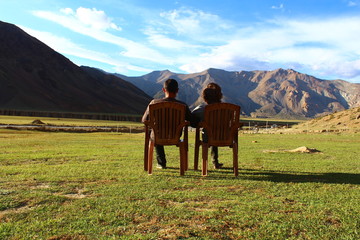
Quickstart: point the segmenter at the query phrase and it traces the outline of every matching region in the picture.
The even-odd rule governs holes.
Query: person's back
[[[193,122],[192,114],[191,113],[189,108],[186,103],[183,102],[176,99],[177,94],[179,89],[177,81],[174,79],[168,79],[166,82],[165,80],[162,90],[166,96],[162,99],[155,99],[150,102],[149,105],[156,103],[161,102],[167,101],[176,102],[186,105],[186,108],[185,119],[191,122]],[[166,167],[166,157],[164,149],[164,146],[160,145],[156,145],[155,148],[156,152],[156,156],[158,164],[156,167],[165,169]],[[142,118],[142,122],[143,122],[148,119],[149,115],[149,106],[148,106]]]
[[[204,110],[206,105],[215,103],[219,103],[221,102],[222,94],[221,88],[218,84],[214,83],[209,83],[207,87],[203,89],[202,96],[203,99],[206,104],[202,104],[196,107],[192,112],[193,116],[198,120],[192,122],[191,126],[196,127],[198,123],[202,121],[204,118]],[[214,146],[211,149],[211,151],[212,161],[215,169],[221,168],[224,165],[218,161],[218,148]],[[203,130],[203,140],[207,142],[207,135],[205,130]]]

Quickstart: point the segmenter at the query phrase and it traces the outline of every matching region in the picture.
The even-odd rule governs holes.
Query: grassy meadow
[[[12,116],[6,116],[2,115],[4,116],[0,116],[0,124],[10,124],[25,125],[30,124],[35,120],[39,120],[46,124],[60,126],[87,126],[92,127],[103,126],[116,127],[121,125],[122,126],[132,126],[136,127],[143,126],[143,123],[131,122],[108,121],[86,119],[60,118],[42,117],[34,117]]]
[[[0,129],[0,239],[229,239],[360,239],[360,133],[334,134],[239,134],[239,177],[235,178],[231,170],[232,150],[228,148],[219,148],[220,161],[224,163],[225,169],[209,170],[209,176],[203,178],[200,171],[193,171],[194,132],[189,133],[189,151],[190,169],[185,176],[179,176],[179,150],[175,147],[165,147],[169,169],[155,169],[152,176],[143,171],[144,133],[82,133],[48,132]],[[294,153],[283,151],[301,146],[318,149],[318,153]]]

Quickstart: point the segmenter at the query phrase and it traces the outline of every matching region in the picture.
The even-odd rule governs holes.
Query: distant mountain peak
[[[276,69],[272,71],[269,72],[272,72],[282,74],[301,74],[301,73],[296,71],[292,69],[289,69],[279,68],[277,69]]]
[[[207,68],[209,69],[205,70],[205,72],[210,73],[227,72],[226,71],[222,69],[212,68]]]

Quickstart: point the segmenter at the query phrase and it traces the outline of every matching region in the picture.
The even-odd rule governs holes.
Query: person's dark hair
[[[163,86],[165,90],[166,89],[169,92],[176,93],[178,90],[178,82],[174,79],[169,79],[165,81]]]
[[[218,95],[219,102],[221,101],[222,97],[221,87],[217,84],[215,83],[209,83],[206,87],[206,88],[210,88],[215,89]]]
[[[205,102],[209,104],[216,103],[222,102],[221,101],[221,97],[219,97],[219,93],[216,89],[212,88],[205,88],[202,93],[202,96]]]
[[[214,83],[209,83],[203,91],[202,94],[202,96],[205,102],[209,103],[207,104],[216,103],[220,103],[222,98],[222,92],[221,88],[218,84]]]

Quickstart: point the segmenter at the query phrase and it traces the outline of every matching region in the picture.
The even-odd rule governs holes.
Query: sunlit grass
[[[239,138],[239,177],[235,178],[231,170],[232,150],[228,148],[219,148],[220,160],[226,167],[220,170],[209,170],[209,177],[201,177],[201,171],[188,170],[183,178],[179,174],[179,150],[175,147],[166,147],[169,168],[164,170],[155,169],[152,176],[143,171],[143,156],[144,134],[114,133],[57,133],[0,129],[0,239],[185,239],[358,239],[360,235],[359,201],[360,167],[359,153],[360,134],[241,134]],[[302,146],[319,149],[319,153],[310,154],[282,152],[283,149],[293,149]],[[194,133],[190,132],[189,158],[192,169]],[[280,150],[270,154],[265,150]]]
[[[114,127],[123,126],[133,126],[135,127],[140,126],[144,126],[140,123],[134,122],[119,121],[101,120],[82,119],[62,118],[39,117],[33,116],[34,117],[23,116],[10,116],[0,115],[0,124],[13,124],[22,125],[31,124],[35,120],[39,120],[46,124],[62,126],[110,126]]]

